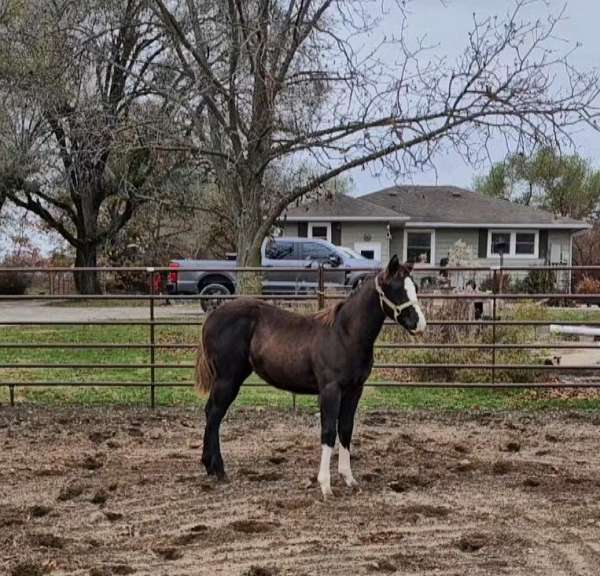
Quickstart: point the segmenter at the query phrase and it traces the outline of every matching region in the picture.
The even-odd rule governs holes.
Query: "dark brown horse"
[[[219,426],[245,379],[254,371],[268,383],[280,389],[301,394],[318,394],[320,398],[322,455],[318,478],[324,497],[331,495],[330,460],[337,433],[340,439],[339,472],[350,487],[356,483],[351,472],[349,451],[356,408],[373,364],[373,346],[387,315],[412,333],[421,333],[425,328],[425,320],[418,303],[415,286],[410,275],[412,267],[400,264],[395,255],[384,270],[365,282],[357,292],[336,306],[311,316],[302,316],[256,300],[240,299],[219,307],[206,320],[197,359],[197,383],[200,390],[210,393],[205,409],[206,419],[202,461],[209,475],[225,478],[225,472],[220,449]]]

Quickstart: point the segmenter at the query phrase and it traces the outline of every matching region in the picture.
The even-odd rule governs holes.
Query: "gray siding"
[[[478,242],[479,234],[478,229],[458,229],[450,228],[448,229],[437,229],[435,236],[435,262],[438,266],[442,258],[448,257],[452,248],[457,241],[461,240],[467,244],[471,249],[475,259],[477,259],[478,249]]]
[[[389,248],[389,241],[386,234],[387,226],[385,222],[342,222],[342,245],[354,249],[355,243],[370,242],[377,242],[381,244],[381,259],[384,264],[389,260],[390,251]],[[365,235],[370,236],[369,240],[365,240]]]
[[[402,261],[404,257],[403,255],[404,227],[393,227],[391,230],[392,237],[390,241],[390,256],[396,254],[401,261]]]
[[[286,222],[282,227],[282,235],[285,236],[295,237],[298,236],[298,223],[296,222]]]

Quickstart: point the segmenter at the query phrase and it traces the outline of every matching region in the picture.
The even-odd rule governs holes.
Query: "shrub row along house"
[[[356,198],[345,195],[338,195],[288,209],[282,220],[281,227],[284,235],[326,239],[337,245],[347,246],[369,258],[385,261],[393,254],[424,267],[441,265],[458,240],[470,247],[475,266],[491,266],[500,264],[501,253],[506,266],[570,265],[572,260],[572,241],[575,234],[591,227],[587,223],[569,218],[558,217],[544,210],[482,195],[478,193],[452,186],[396,186]]]

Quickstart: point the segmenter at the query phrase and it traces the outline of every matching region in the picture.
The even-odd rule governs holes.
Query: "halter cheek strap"
[[[385,315],[385,309],[384,305],[388,307],[393,313],[394,321],[398,322],[398,319],[402,311],[410,307],[414,307],[418,305],[418,301],[414,300],[409,300],[401,304],[396,304],[389,299],[385,294],[379,283],[379,277],[375,275],[375,287],[377,292],[379,296],[381,308]]]

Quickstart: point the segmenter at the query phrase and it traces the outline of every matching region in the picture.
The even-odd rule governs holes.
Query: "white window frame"
[[[413,232],[416,233],[429,233],[431,238],[431,262],[426,264],[417,262],[413,263],[415,267],[434,267],[436,264],[436,256],[435,252],[436,240],[436,230],[432,228],[427,229],[423,228],[404,228],[403,245],[403,261],[407,262],[408,242],[408,234]]]
[[[493,259],[499,259],[501,255],[492,252],[492,236],[494,233],[505,234],[510,234],[510,244],[508,253],[504,254],[504,258],[515,259],[539,259],[539,230],[533,229],[489,229],[488,234],[487,257]],[[527,233],[534,234],[534,254],[516,254],[516,234]]]
[[[332,233],[331,222],[308,222],[308,237],[312,239],[316,238],[312,234],[313,226],[320,227],[327,227],[327,236],[326,240],[331,243],[332,241]],[[323,238],[318,237],[315,239],[322,239]]]

